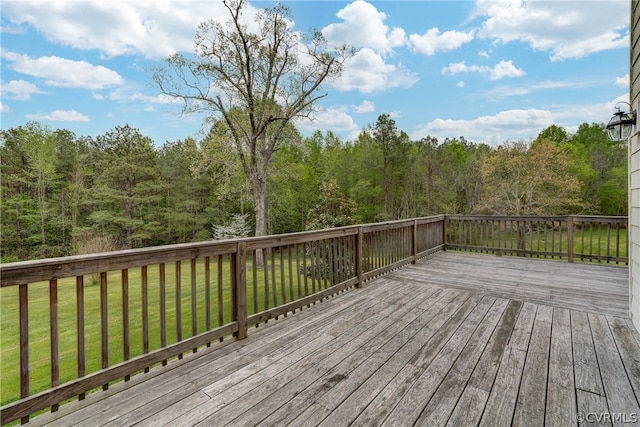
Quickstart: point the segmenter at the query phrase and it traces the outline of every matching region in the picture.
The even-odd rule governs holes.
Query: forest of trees
[[[271,234],[437,214],[578,214],[627,215],[627,146],[610,142],[602,124],[582,124],[574,135],[555,125],[541,131],[532,142],[506,142],[498,147],[469,142],[463,137],[441,141],[429,137],[413,142],[388,115],[382,115],[353,141],[343,141],[330,132],[303,137],[292,127],[290,135],[273,154],[267,175],[266,198],[267,232]],[[160,145],[127,124],[95,137],[80,137],[65,129],[54,130],[36,121],[19,127],[0,131],[1,178],[2,262],[6,262],[137,247],[215,239],[234,229],[249,231],[255,224],[254,197],[232,142],[214,127],[202,141],[189,138]]]

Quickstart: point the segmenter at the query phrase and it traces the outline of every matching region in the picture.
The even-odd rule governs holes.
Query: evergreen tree
[[[96,178],[95,186],[93,190],[96,197],[96,203],[90,217],[95,228],[118,239],[126,247],[135,247],[158,243],[155,237],[163,231],[158,217],[161,189],[160,185],[157,154],[150,139],[141,135],[138,130],[126,125],[119,126],[97,137],[95,144],[98,150],[95,154]]]

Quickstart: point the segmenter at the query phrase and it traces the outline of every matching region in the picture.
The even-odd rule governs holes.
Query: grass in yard
[[[247,262],[247,308],[250,315],[328,286],[326,281],[320,282],[307,277],[307,293],[304,284],[304,275],[298,274],[294,261],[291,268],[286,255],[281,263],[279,253],[272,259],[268,259],[268,281],[265,285],[265,270],[261,265],[254,270],[251,262]],[[30,395],[50,388],[50,335],[49,282],[28,284]],[[18,286],[0,288],[1,315],[0,322],[0,375],[2,379],[0,399],[2,405],[20,398],[19,321]],[[75,277],[58,280],[58,303],[60,379],[61,384],[77,377],[77,303]],[[101,361],[100,284],[87,275],[84,289],[85,317],[86,374],[100,370]],[[123,290],[120,270],[108,273],[107,288],[109,367],[123,360]],[[213,258],[210,267],[210,310],[211,328],[230,322],[232,318],[230,275],[231,271],[228,258],[220,260]],[[141,268],[128,270],[128,302],[131,358],[143,354]],[[160,348],[160,291],[159,266],[148,266],[148,315],[150,351]],[[183,339],[192,336],[192,304],[191,265],[189,260],[180,263],[180,306],[182,323],[180,327]],[[176,343],[178,334],[176,307],[176,263],[168,263],[165,268],[166,292],[166,344]],[[195,290],[197,333],[205,332],[205,269],[203,260],[198,260],[196,266],[196,286]],[[218,312],[219,300],[223,310]],[[218,289],[220,283],[221,299]]]

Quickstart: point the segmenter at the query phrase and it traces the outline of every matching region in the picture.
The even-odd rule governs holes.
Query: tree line
[[[553,125],[544,130],[531,142],[506,142],[497,147],[468,141],[462,137],[442,141],[429,137],[415,141],[397,127],[391,116],[383,114],[353,141],[344,141],[331,132],[303,136],[292,126],[271,159],[266,175],[266,232],[273,234],[444,213],[455,214],[547,215],[566,214],[627,215],[627,147],[623,144],[610,142],[602,124],[582,124],[575,134],[568,134],[563,128]],[[251,187],[235,147],[216,123],[203,139],[188,138],[159,145],[129,125],[119,126],[97,137],[78,136],[66,129],[54,130],[36,121],[0,132],[2,219],[2,262],[213,239],[246,233],[256,225],[255,204]]]

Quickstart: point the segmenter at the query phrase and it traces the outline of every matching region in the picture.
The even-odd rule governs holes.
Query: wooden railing
[[[446,215],[446,250],[463,250],[498,254],[548,258],[565,259],[571,262],[578,261],[620,264],[628,264],[627,217],[576,216],[541,217],[473,216]]]
[[[106,391],[113,382],[128,380],[135,375],[231,336],[241,339],[247,336],[248,328],[308,306],[444,248],[445,216],[423,218],[266,237],[186,244],[5,264],[1,266],[2,336],[2,392],[1,424],[17,420],[28,422],[30,415],[47,408],[55,412],[63,401],[75,398],[83,399],[88,392],[101,388]]]

